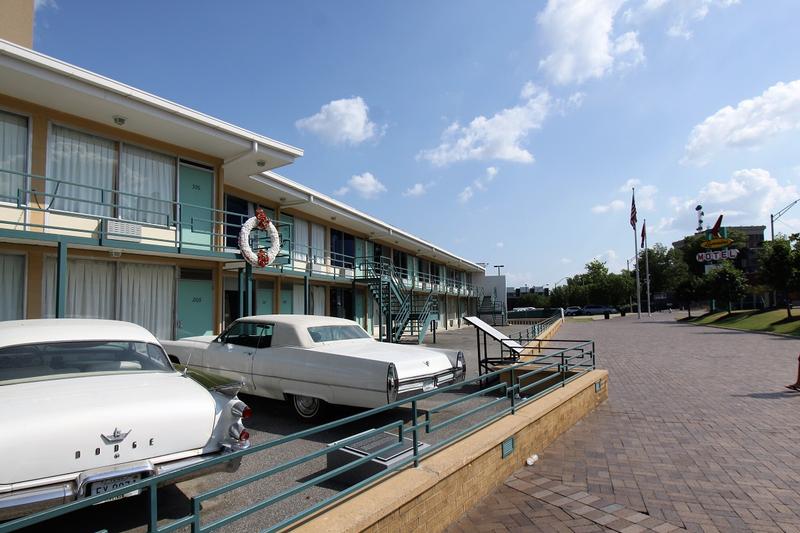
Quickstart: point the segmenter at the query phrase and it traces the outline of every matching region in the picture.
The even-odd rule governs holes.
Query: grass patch
[[[747,310],[735,311],[729,315],[725,311],[706,314],[683,321],[699,325],[710,325],[732,329],[747,331],[758,331],[779,333],[791,335],[800,336],[800,310],[793,310],[793,317],[789,319],[784,308],[764,311],[754,310]]]

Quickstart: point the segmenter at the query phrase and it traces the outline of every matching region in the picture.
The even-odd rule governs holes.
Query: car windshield
[[[90,375],[149,371],[174,372],[161,346],[144,342],[122,341],[80,341],[78,342],[62,342],[40,343],[8,347],[0,349],[0,386],[14,383],[78,377]]]
[[[346,340],[367,338],[371,338],[364,329],[357,325],[333,325],[329,326],[317,326],[306,328],[314,342],[325,342]]]

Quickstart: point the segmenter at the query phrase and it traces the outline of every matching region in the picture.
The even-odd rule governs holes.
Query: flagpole
[[[651,315],[651,305],[650,282],[649,262],[648,243],[647,234],[645,229],[646,227],[646,218],[643,222],[644,240],[645,247],[646,279],[647,301],[647,311],[649,318]]]
[[[633,229],[635,257],[636,277],[637,307],[637,318],[641,320],[641,294],[640,279],[638,259],[639,259],[638,233],[637,228],[638,226],[636,218],[633,218]],[[632,188],[632,210],[635,206],[635,188]]]

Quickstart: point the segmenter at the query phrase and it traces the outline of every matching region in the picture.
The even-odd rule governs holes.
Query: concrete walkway
[[[674,315],[656,315],[651,319],[622,318],[608,321],[568,322],[558,335],[562,338],[593,338],[597,341],[598,366],[610,369],[609,400],[549,446],[534,466],[521,469],[501,487],[450,527],[449,531],[666,531],[684,529],[691,531],[800,531],[800,394],[787,391],[782,386],[795,380],[800,340],[674,323]]]

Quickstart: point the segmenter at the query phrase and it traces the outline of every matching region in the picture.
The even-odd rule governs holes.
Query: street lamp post
[[[774,242],[774,221],[778,220],[782,216],[787,212],[795,205],[800,202],[800,198],[792,202],[774,214],[770,214],[770,218],[771,238]]]
[[[557,280],[553,285],[553,292],[560,282],[569,278],[569,276],[565,276]],[[566,285],[567,289],[565,303],[566,306],[569,306],[568,298],[569,296],[569,286],[568,284]]]

